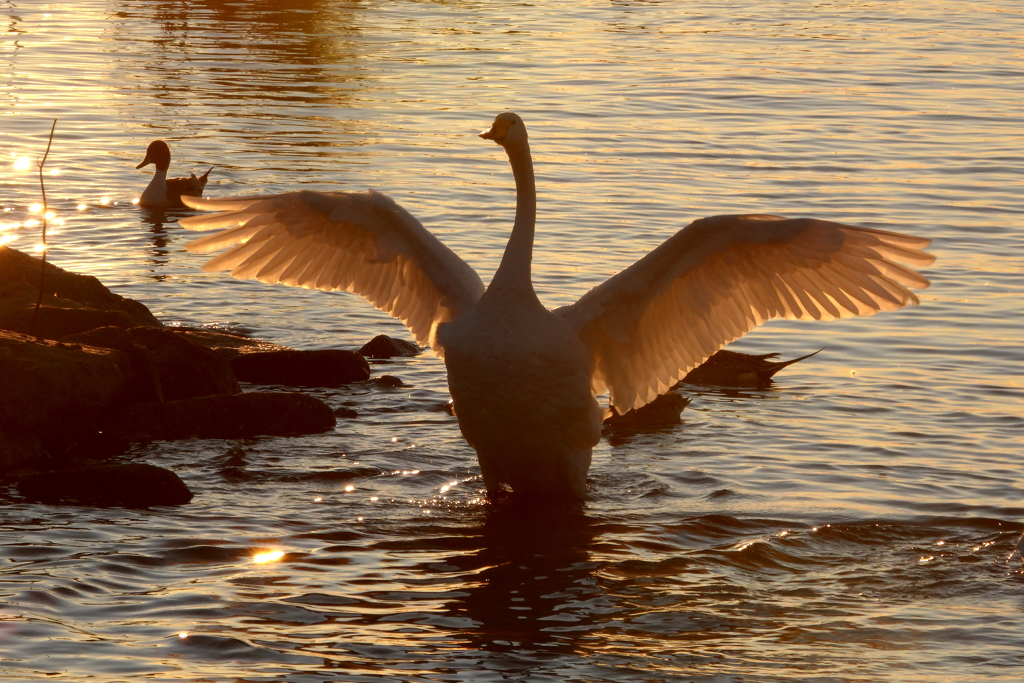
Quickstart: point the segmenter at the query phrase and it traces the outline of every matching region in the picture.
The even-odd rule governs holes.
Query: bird
[[[757,354],[750,354],[721,349],[696,368],[687,373],[682,382],[691,384],[729,387],[766,389],[771,386],[773,376],[782,369],[788,366],[817,354],[821,349],[812,353],[785,361],[771,360],[778,357],[779,353]]]
[[[167,178],[171,155],[168,145],[162,140],[155,140],[149,144],[145,157],[135,168],[140,169],[151,163],[155,165],[156,169],[153,177],[139,199],[138,205],[149,208],[186,208],[181,199],[181,195],[201,197],[213,166],[199,178],[192,172],[189,177]]]
[[[830,320],[893,310],[920,301],[910,289],[928,287],[928,279],[908,266],[927,266],[935,257],[923,251],[930,239],[808,218],[789,219],[773,215],[724,215],[695,220],[633,264],[589,291],[574,303],[550,311],[540,301],[533,287],[531,269],[537,209],[536,183],[527,130],[520,115],[502,111],[479,137],[500,144],[509,159],[516,190],[515,218],[501,261],[489,284],[399,204],[382,192],[302,191],[231,198],[182,198],[191,208],[216,211],[182,219],[179,225],[190,230],[219,230],[185,245],[191,253],[207,253],[229,248],[203,264],[206,272],[228,271],[235,278],[357,294],[404,323],[417,341],[444,359],[454,410],[461,432],[476,453],[487,494],[498,498],[508,491],[526,496],[588,498],[587,476],[605,412],[596,399],[607,391],[610,408],[621,414],[653,401],[718,349],[771,318]]]

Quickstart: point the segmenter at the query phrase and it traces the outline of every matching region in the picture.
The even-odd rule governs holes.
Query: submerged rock
[[[256,384],[277,384],[290,386],[335,387],[349,383],[368,379],[370,374],[368,363],[360,353],[348,350],[325,349],[306,351],[278,351],[251,353],[240,356],[231,361],[231,367],[239,380]]]
[[[28,476],[17,482],[17,490],[23,496],[33,501],[51,504],[64,503],[104,506],[108,505],[141,508],[155,506],[187,504],[194,495],[179,477],[172,471],[151,465],[138,463],[125,464],[82,467],[46,472]]]
[[[118,414],[110,418],[104,430],[130,441],[173,440],[192,438],[238,439],[266,435],[284,436],[327,432],[335,426],[335,417],[331,408],[318,398],[295,392],[251,392],[233,395],[216,395],[162,403],[150,403],[127,406]]]
[[[364,357],[376,359],[385,359],[393,357],[413,357],[422,353],[422,349],[413,342],[381,334],[376,336],[358,350]]]
[[[184,327],[170,328],[174,333],[200,345],[213,350],[229,361],[243,354],[271,351],[287,351],[292,349],[277,344],[240,335],[216,330],[199,329]]]
[[[605,425],[612,428],[626,428],[637,429],[662,427],[681,423],[680,413],[692,400],[677,393],[667,393],[659,396],[652,402],[638,409],[630,410],[620,415],[612,408],[613,414],[604,421]]]

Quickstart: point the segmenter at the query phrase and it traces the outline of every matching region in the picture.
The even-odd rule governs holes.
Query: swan
[[[923,252],[930,239],[812,219],[788,219],[771,215],[728,215],[695,220],[645,256],[569,305],[550,311],[541,304],[532,286],[531,267],[537,205],[534,172],[526,127],[518,115],[504,111],[480,137],[502,145],[512,168],[517,193],[514,223],[500,265],[486,288],[476,272],[395,201],[378,192],[300,192],[221,199],[182,198],[189,207],[219,211],[180,220],[190,230],[220,230],[187,243],[189,252],[204,253],[231,248],[204,263],[205,272],[229,271],[233,277],[309,288],[355,292],[404,323],[419,343],[427,345],[445,361],[455,414],[464,437],[476,452],[486,489],[492,495],[509,486],[515,493],[586,495],[586,477],[605,413],[594,396],[609,391],[611,407],[622,413],[650,402],[723,346],[771,318],[830,320],[893,310],[919,301],[909,288],[927,288],[929,280],[907,266],[928,266],[935,258]]]
[[[163,140],[155,140],[149,144],[144,160],[135,168],[140,169],[151,163],[155,165],[155,174],[139,199],[138,205],[149,208],[185,208],[180,196],[202,196],[209,174],[213,170],[213,166],[201,176],[197,177],[191,172],[190,177],[166,178],[172,156],[168,146]]]

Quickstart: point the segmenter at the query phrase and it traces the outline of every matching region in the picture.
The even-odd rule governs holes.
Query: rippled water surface
[[[769,391],[681,390],[694,399],[677,427],[608,436],[595,451],[591,499],[580,507],[488,503],[473,455],[443,407],[448,398],[441,361],[427,356],[373,367],[405,381],[397,390],[369,384],[311,393],[359,412],[327,435],[232,442],[199,440],[141,446],[131,455],[176,471],[197,494],[189,506],[140,510],[31,506],[8,490],[0,503],[0,679],[15,681],[701,681],[1019,681],[1024,679],[1024,584],[1015,545],[1024,527],[1024,364],[1022,306],[1024,183],[1024,15],[1016,2],[713,2],[207,1],[5,2],[0,10],[0,234],[25,250],[39,241],[28,207],[40,199],[34,168],[54,118],[59,119],[44,179],[56,217],[49,259],[66,268],[95,274],[119,293],[142,301],[166,322],[237,329],[296,348],[357,347],[380,331],[406,337],[405,329],[351,295],[293,290],[203,273],[174,214],[151,214],[133,206],[150,173],[133,169],[153,138],[171,142],[173,175],[215,166],[206,195],[373,186],[392,195],[489,279],[512,222],[512,178],[500,148],[475,136],[503,108],[519,111],[530,128],[541,196],[535,282],[547,305],[568,303],[700,215],[747,212],[808,215],[930,236],[937,259],[920,307],[833,324],[770,322],[733,346],[740,350],[820,355],[785,370]]]

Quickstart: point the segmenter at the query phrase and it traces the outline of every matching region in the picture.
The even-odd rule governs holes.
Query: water
[[[135,449],[133,456],[176,470],[197,494],[189,506],[141,511],[28,505],[7,490],[0,508],[0,677],[5,680],[174,681],[1019,681],[1024,675],[1022,563],[1012,551],[1024,528],[1021,285],[1024,180],[1020,105],[1024,16],[1010,1],[944,3],[413,2],[8,2],[1,3],[0,230],[31,250],[38,231],[21,227],[40,192],[35,174],[15,167],[41,157],[53,117],[59,119],[45,178],[50,208],[66,222],[51,234],[50,259],[66,268],[95,274],[121,294],[141,300],[166,322],[237,329],[296,348],[357,347],[379,332],[405,336],[405,329],[352,296],[293,290],[203,273],[174,214],[149,214],[132,205],[150,175],[134,169],[152,138],[171,142],[173,175],[215,166],[207,195],[373,186],[394,196],[489,280],[511,223],[514,187],[500,148],[475,137],[501,109],[518,110],[531,130],[541,198],[535,284],[548,305],[567,304],[695,218],[719,213],[762,212],[820,217],[929,236],[938,257],[920,307],[828,325],[772,321],[733,346],[740,350],[820,355],[785,370],[772,391],[683,390],[694,399],[679,427],[610,436],[595,450],[591,499],[580,507],[495,505],[486,502],[473,455],[442,406],[448,400],[442,364],[429,356],[374,367],[405,380],[399,390],[360,385],[312,394],[359,411],[330,434],[299,438],[159,443]],[[244,466],[228,465],[230,448],[242,448]]]

